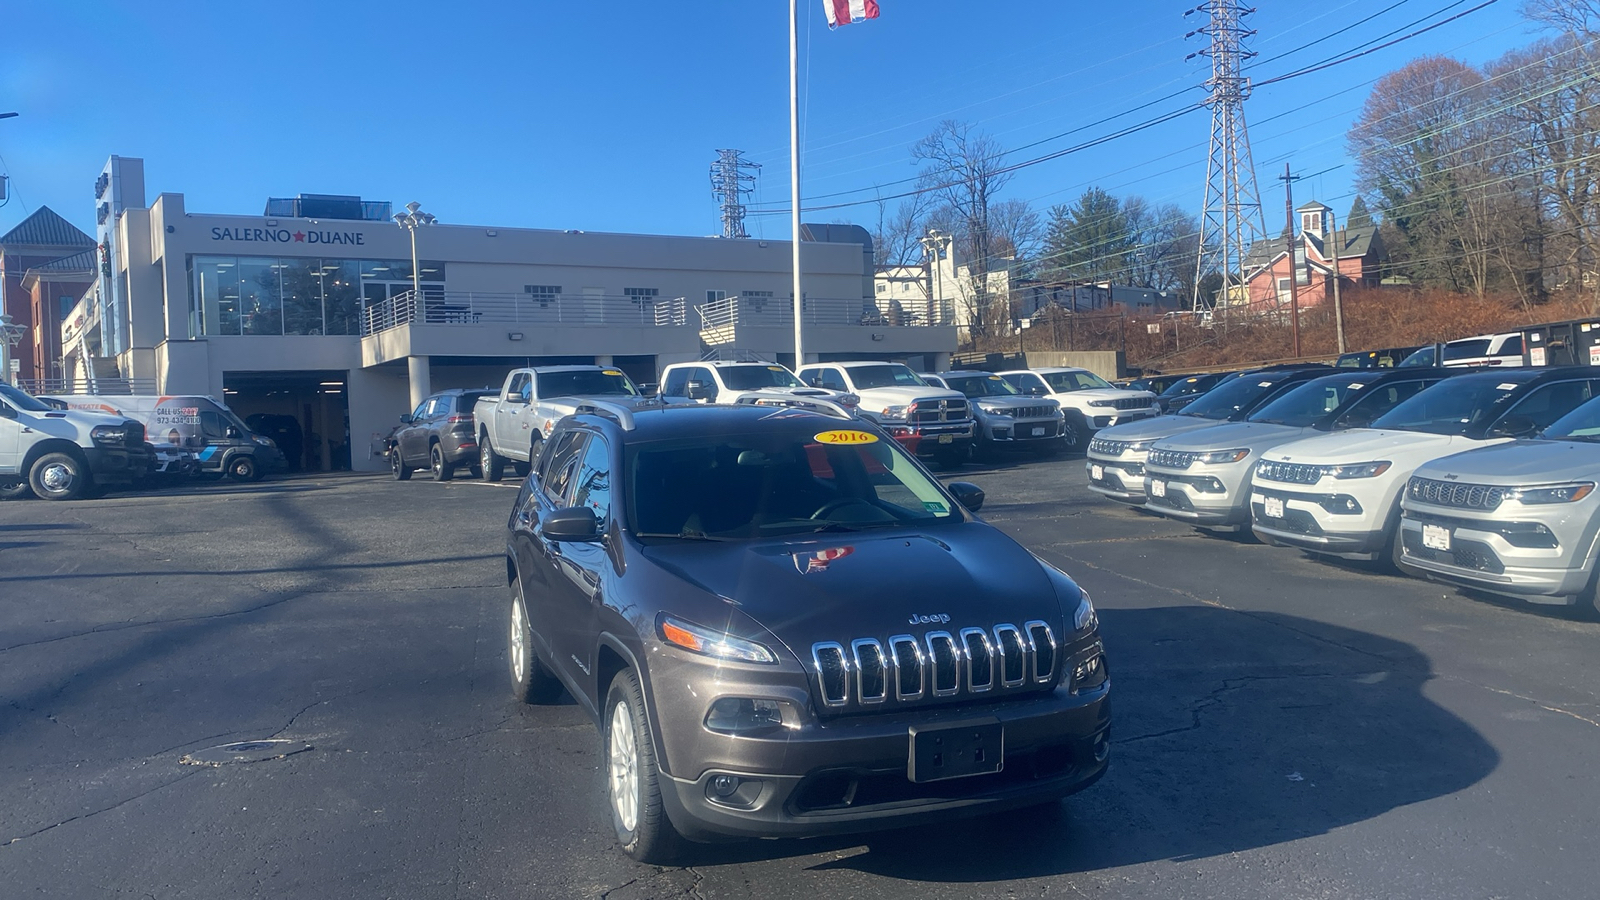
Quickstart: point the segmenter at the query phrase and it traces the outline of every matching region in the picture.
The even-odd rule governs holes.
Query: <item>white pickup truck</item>
[[[482,474],[484,481],[500,481],[508,461],[520,475],[537,459],[544,440],[562,417],[573,414],[585,400],[648,402],[638,387],[620,369],[591,365],[566,365],[514,369],[508,374],[498,395],[481,398],[474,407]]]
[[[797,375],[806,385],[858,396],[860,414],[880,425],[908,451],[919,457],[932,457],[943,467],[953,467],[966,458],[975,433],[975,424],[966,395],[958,391],[929,385],[904,364],[878,361],[853,361],[811,364],[800,369]]]
[[[105,485],[127,484],[146,473],[152,459],[145,446],[145,426],[122,416],[55,408],[9,385],[0,383],[0,499],[19,499],[30,493],[49,500],[68,500],[93,496]]]

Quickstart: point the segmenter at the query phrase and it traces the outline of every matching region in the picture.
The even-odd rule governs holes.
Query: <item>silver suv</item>
[[[1539,439],[1518,441],[1443,457],[1418,467],[1402,494],[1401,565],[1431,577],[1537,603],[1580,606],[1592,616],[1600,614],[1597,598],[1596,551],[1600,535],[1600,436],[1600,397],[1585,403],[1546,428]]]
[[[1058,403],[1054,400],[1024,396],[1006,380],[995,374],[979,371],[921,374],[922,379],[930,384],[961,392],[971,401],[971,410],[976,423],[976,435],[972,446],[975,454],[985,458],[1001,447],[1026,447],[1044,453],[1054,453],[1064,449],[1064,417]]]

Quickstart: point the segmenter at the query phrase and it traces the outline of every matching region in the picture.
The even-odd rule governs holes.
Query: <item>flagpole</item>
[[[794,368],[798,369],[806,363],[803,347],[803,299],[801,269],[801,203],[799,137],[798,46],[798,0],[790,0],[790,31],[789,46],[790,52],[791,210],[793,289],[794,347],[795,354]]]

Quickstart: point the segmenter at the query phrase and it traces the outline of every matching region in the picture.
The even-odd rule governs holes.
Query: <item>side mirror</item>
[[[984,503],[986,496],[984,491],[975,484],[968,482],[950,482],[947,487],[958,502],[969,511],[976,512],[980,510]]]
[[[1035,386],[1028,389],[1027,393],[1031,396],[1044,396],[1048,394],[1048,390],[1044,387],[1040,386]]]
[[[560,542],[595,542],[601,540],[598,519],[593,509],[582,507],[570,507],[555,511],[544,518],[540,530],[544,537],[550,540]]]
[[[1370,412],[1363,410],[1352,410],[1340,418],[1336,424],[1336,428],[1345,429],[1364,428],[1368,427],[1375,417]]]
[[[411,424],[415,421],[413,415],[409,414],[402,414],[399,418],[400,422],[407,425]]]
[[[240,439],[242,436],[241,432],[234,426],[228,426],[225,431],[225,436],[230,439]]]
[[[0,418],[14,419],[17,418],[17,412],[8,405],[0,402]]]
[[[686,395],[689,399],[698,401],[712,398],[712,393],[704,382],[700,381],[689,381],[686,386]]]
[[[1518,438],[1531,437],[1540,430],[1540,426],[1531,417],[1520,415],[1508,415],[1495,424],[1489,433],[1494,436]]]

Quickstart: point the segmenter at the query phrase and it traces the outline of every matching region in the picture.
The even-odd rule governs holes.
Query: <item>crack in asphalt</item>
[[[185,780],[205,770],[206,769],[195,769],[139,793],[96,810],[67,818],[29,833],[14,837],[0,844],[0,848],[8,847],[19,842],[32,838],[54,829],[73,822],[88,819],[113,810]]]
[[[1326,678],[1359,677],[1365,673],[1306,672],[1274,675],[1246,675],[1223,679],[1221,684],[1195,703],[1190,710],[1191,721],[1189,725],[1135,736],[1113,739],[1114,744],[1128,744],[1195,730],[1202,726],[1201,713],[1208,709],[1221,703],[1225,695],[1255,682],[1309,678]]]

